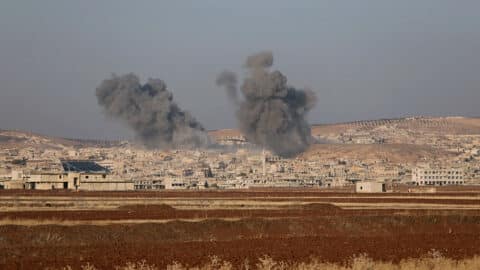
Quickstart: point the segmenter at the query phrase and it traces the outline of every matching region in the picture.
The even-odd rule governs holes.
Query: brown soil
[[[206,262],[210,256],[216,255],[227,260],[240,264],[247,258],[253,264],[261,255],[268,255],[277,260],[283,260],[291,262],[306,261],[313,256],[329,262],[344,262],[354,255],[365,253],[374,259],[397,261],[404,258],[423,256],[433,249],[440,251],[444,256],[460,259],[480,253],[480,216],[327,216],[298,219],[289,218],[274,220],[257,218],[234,221],[208,220],[200,222],[183,222],[177,221],[161,224],[116,225],[100,226],[4,226],[0,227],[0,252],[5,255],[0,258],[0,269],[39,269],[49,266],[81,265],[90,262],[103,269],[110,269],[114,266],[145,259],[150,263],[162,267],[176,261],[192,265],[198,265]]]
[[[461,259],[480,254],[480,210],[394,210],[390,209],[370,210],[345,210],[327,203],[297,204],[306,199],[296,197],[314,194],[319,197],[310,199],[329,201],[344,200],[351,202],[416,202],[463,204],[480,204],[479,200],[429,198],[421,199],[409,194],[403,198],[392,198],[389,194],[377,199],[357,194],[347,198],[333,198],[327,193],[250,191],[246,192],[180,192],[140,193],[154,196],[174,198],[195,197],[216,199],[219,204],[228,198],[247,198],[262,200],[286,200],[279,197],[288,197],[292,204],[278,209],[238,209],[184,210],[165,205],[124,205],[112,210],[48,211],[37,209],[30,211],[0,212],[0,219],[29,221],[28,226],[18,225],[0,225],[0,269],[44,269],[48,267],[62,267],[69,265],[76,269],[88,262],[100,269],[111,269],[115,266],[143,260],[162,268],[176,261],[192,266],[205,264],[214,255],[240,266],[246,259],[253,266],[262,255],[268,255],[277,260],[292,262],[308,261],[312,257],[328,262],[344,263],[353,256],[366,253],[371,259],[397,262],[402,259],[422,257],[433,249],[450,258]],[[41,225],[43,220],[76,221],[115,220],[121,224],[99,225],[81,225],[61,223],[54,225]],[[169,220],[163,223],[128,223],[129,220]],[[92,193],[96,196],[118,197],[119,193]],[[49,193],[27,193],[34,202],[35,197],[54,194]],[[72,193],[76,200],[79,193]],[[121,194],[138,194],[134,192]]]
[[[75,221],[114,220],[141,220],[150,219],[161,220],[184,219],[241,218],[300,218],[324,216],[349,216],[356,215],[367,216],[390,215],[428,215],[455,215],[459,210],[403,210],[399,209],[347,210],[328,204],[321,204],[316,203],[303,206],[294,206],[282,209],[228,209],[206,210],[185,210],[175,209],[167,205],[134,205],[122,206],[114,210],[60,210],[52,211],[46,210],[24,211],[16,211],[0,212],[0,220],[8,219],[11,220],[50,220],[67,221],[71,220]],[[480,210],[461,210],[462,216],[480,216]]]

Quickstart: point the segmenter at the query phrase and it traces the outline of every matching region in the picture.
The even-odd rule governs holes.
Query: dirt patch
[[[323,216],[391,216],[397,215],[424,216],[438,215],[442,216],[457,215],[461,213],[462,216],[480,216],[480,209],[474,209],[455,210],[441,209],[344,209],[329,203],[313,203],[301,204],[292,202],[292,204],[285,206],[279,206],[273,209],[251,209],[247,208],[243,209],[241,205],[232,209],[228,208],[222,209],[221,203],[218,209],[178,209],[165,204],[123,205],[115,209],[81,210],[44,210],[40,209],[19,211],[11,210],[4,212],[0,212],[0,220],[36,220],[81,221],[110,220],[114,221],[125,220],[152,220],[195,219],[258,218],[301,218]],[[375,202],[380,202],[384,199],[379,199]]]
[[[120,206],[108,209],[74,210],[34,208],[22,212],[11,209],[7,212],[0,212],[0,220],[9,221],[0,227],[0,269],[43,269],[47,267],[62,267],[69,265],[76,269],[89,262],[101,269],[111,269],[115,266],[143,260],[162,268],[175,261],[192,266],[206,264],[214,255],[240,266],[247,259],[252,266],[261,256],[267,255],[278,261],[305,262],[314,257],[327,262],[343,263],[355,255],[366,254],[374,260],[397,261],[407,258],[420,258],[434,249],[449,258],[461,259],[480,254],[480,210],[409,209],[405,210],[383,209],[344,209],[332,204],[344,202],[353,203],[424,203],[474,206],[480,204],[475,194],[457,197],[451,194],[428,196],[390,194],[384,195],[306,192],[273,192],[261,191],[233,192],[187,192],[131,193],[125,198],[119,197],[119,193],[100,193],[82,198],[79,194],[46,197],[52,193],[31,193],[24,197],[31,203],[48,203],[55,201],[67,205],[74,201],[105,203],[99,194],[104,195],[108,202]],[[137,198],[142,202],[142,194],[168,199],[174,206],[159,203],[150,196],[149,204],[125,204],[126,198]],[[186,200],[203,204],[213,204],[215,208],[196,209],[176,208],[175,203],[183,204]],[[269,209],[241,207],[243,202],[251,204],[277,203],[275,208]],[[116,221],[115,225],[101,221]]]
[[[449,258],[465,258],[479,253],[480,237],[480,216],[426,216],[422,217],[398,216],[331,216],[302,218],[268,219],[257,218],[235,221],[207,220],[200,222],[186,222],[176,221],[163,224],[150,224],[91,226],[0,226],[0,252],[6,255],[0,258],[0,269],[41,269],[47,266],[62,266],[69,265],[77,267],[89,261],[102,269],[110,269],[114,266],[144,259],[162,268],[176,260],[189,265],[200,265],[208,262],[210,256],[216,255],[232,262],[238,266],[246,259],[253,263],[263,255],[270,255],[273,259],[292,262],[307,261],[313,256],[328,262],[344,262],[354,255],[366,253],[375,260],[387,260],[398,261],[404,258],[416,258],[424,255],[434,248]]]

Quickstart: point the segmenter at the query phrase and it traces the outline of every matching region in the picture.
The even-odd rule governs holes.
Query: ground
[[[400,144],[314,144],[308,148],[308,150],[301,154],[300,157],[308,160],[312,158],[333,159],[340,157],[343,157],[356,160],[387,160],[392,163],[395,164],[407,163],[412,164],[426,160],[433,160],[438,157],[449,158],[454,158],[456,154],[446,151],[440,149],[436,149],[430,146],[426,145]]]
[[[276,260],[291,262],[303,262],[315,258],[326,262],[345,263],[353,256],[364,254],[376,260],[397,262],[406,258],[418,258],[434,251],[452,259],[464,259],[480,254],[480,188],[443,188],[432,194],[398,192],[378,194],[355,194],[346,189],[336,192],[326,192],[318,190],[276,190],[199,192],[132,192],[0,191],[0,255],[0,269],[44,269],[50,267],[60,268],[69,265],[75,270],[88,262],[100,269],[111,269],[115,266],[143,260],[162,268],[175,261],[192,266],[205,264],[213,255],[239,266],[247,262],[253,266],[261,256],[267,255]]]

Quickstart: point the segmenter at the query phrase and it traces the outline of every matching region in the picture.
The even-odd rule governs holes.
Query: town
[[[315,141],[307,151],[292,159],[281,158],[251,144],[236,130],[219,130],[209,132],[219,145],[214,149],[194,149],[148,150],[128,141],[96,141],[52,138],[18,131],[0,131],[0,189],[29,189],[48,190],[57,189],[106,191],[112,190],[216,189],[287,188],[316,188],[320,189],[352,187],[357,183],[371,182],[391,186],[401,185],[409,187],[463,185],[480,185],[480,120],[474,118],[452,117],[435,118],[429,117],[411,117],[405,118],[354,122],[350,123],[316,125],[312,126],[312,135]]]

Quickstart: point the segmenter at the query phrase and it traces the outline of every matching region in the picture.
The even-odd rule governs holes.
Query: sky
[[[444,116],[449,115],[480,116],[480,15],[480,0],[455,1],[447,0],[284,1],[278,0],[254,1],[123,1],[5,0],[0,2],[0,129],[18,129],[62,137],[108,139],[130,138],[132,134],[124,124],[106,117],[96,102],[95,89],[102,81],[114,74],[137,73],[144,82],[149,78],[164,79],[180,107],[191,112],[208,129],[232,128],[236,126],[235,113],[223,90],[215,86],[215,79],[220,70],[229,69],[243,76],[246,72],[243,66],[246,56],[269,49],[274,55],[274,68],[286,75],[290,84],[298,88],[307,87],[315,91],[319,102],[309,115],[310,123],[327,123],[418,115]]]

